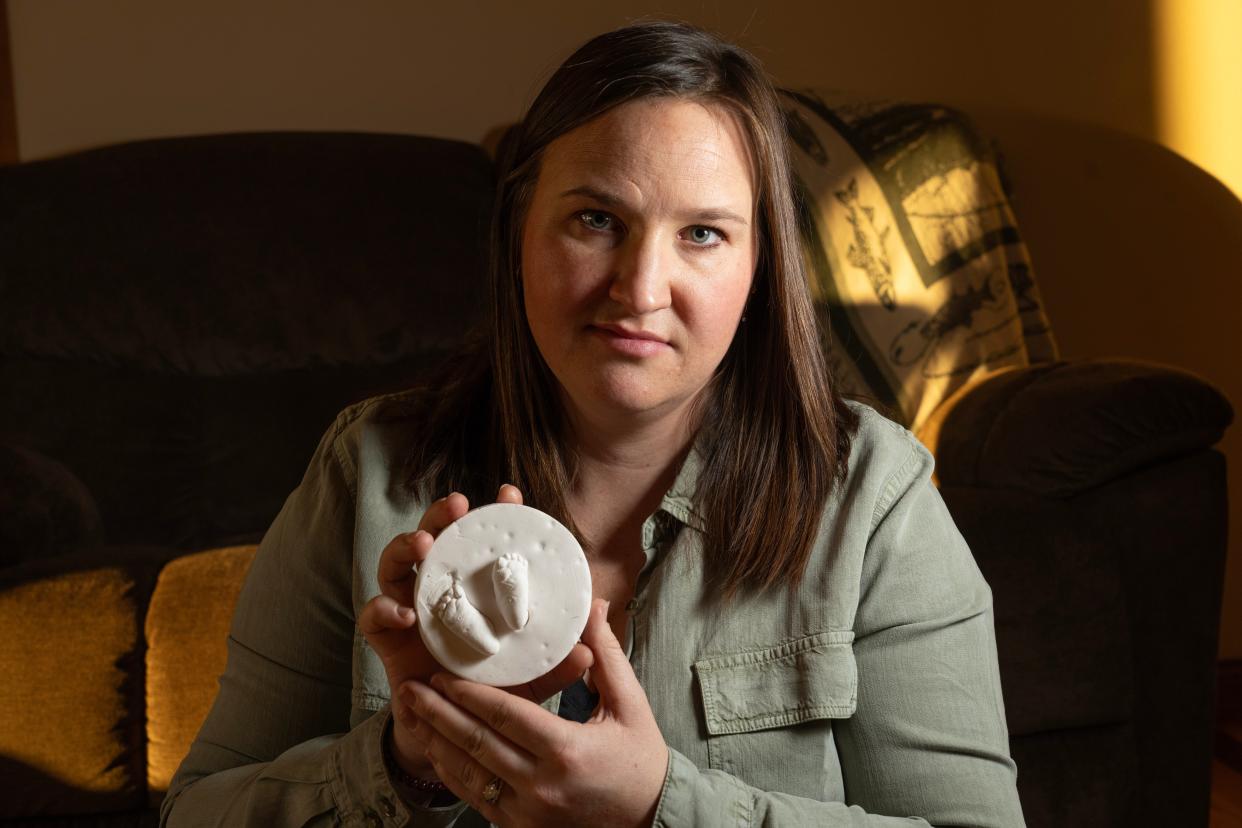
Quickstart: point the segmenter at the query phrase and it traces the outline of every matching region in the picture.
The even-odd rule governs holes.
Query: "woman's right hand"
[[[381,552],[377,575],[380,591],[363,609],[357,624],[367,642],[383,663],[387,674],[394,722],[393,735],[393,757],[408,774],[433,780],[434,773],[424,754],[425,744],[413,734],[418,722],[410,707],[399,700],[398,691],[403,683],[413,680],[425,683],[443,668],[427,649],[416,627],[418,617],[413,607],[416,573],[414,568],[424,562],[438,534],[469,511],[468,499],[460,493],[453,493],[434,502],[424,514],[415,532],[398,535]],[[563,661],[549,673],[525,685],[504,689],[538,703],[577,680],[593,662],[591,651],[579,642]],[[522,504],[522,494],[516,487],[505,483],[498,491],[497,502]]]

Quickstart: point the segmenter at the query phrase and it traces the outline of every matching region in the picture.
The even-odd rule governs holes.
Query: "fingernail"
[[[426,695],[431,689],[425,685],[414,683],[414,690],[409,703],[416,715],[421,715],[427,712],[428,699]]]
[[[437,673],[430,679],[430,683],[437,691],[442,691],[446,682],[446,678],[441,674]]]
[[[610,606],[610,601],[605,600],[603,605],[602,612],[604,618],[607,619]]]
[[[398,608],[398,613],[403,619],[408,621],[414,617],[415,612],[412,607],[402,606]]]

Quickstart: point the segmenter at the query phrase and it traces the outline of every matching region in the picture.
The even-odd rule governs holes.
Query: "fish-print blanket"
[[[962,114],[942,106],[844,98],[825,91],[782,90],[793,162],[801,199],[801,223],[812,285],[832,368],[843,392],[875,404],[916,431],[942,401],[973,379],[996,369],[1055,360],[1056,347],[991,149]]]

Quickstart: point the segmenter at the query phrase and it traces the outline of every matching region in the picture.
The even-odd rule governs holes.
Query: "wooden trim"
[[[7,0],[0,0],[0,164],[17,163],[20,159],[18,143],[14,78],[12,67]]]

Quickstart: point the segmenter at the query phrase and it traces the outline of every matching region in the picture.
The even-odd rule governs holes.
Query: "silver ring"
[[[494,777],[485,785],[482,791],[482,797],[483,801],[490,805],[495,806],[499,799],[504,785],[503,780],[499,777]]]

